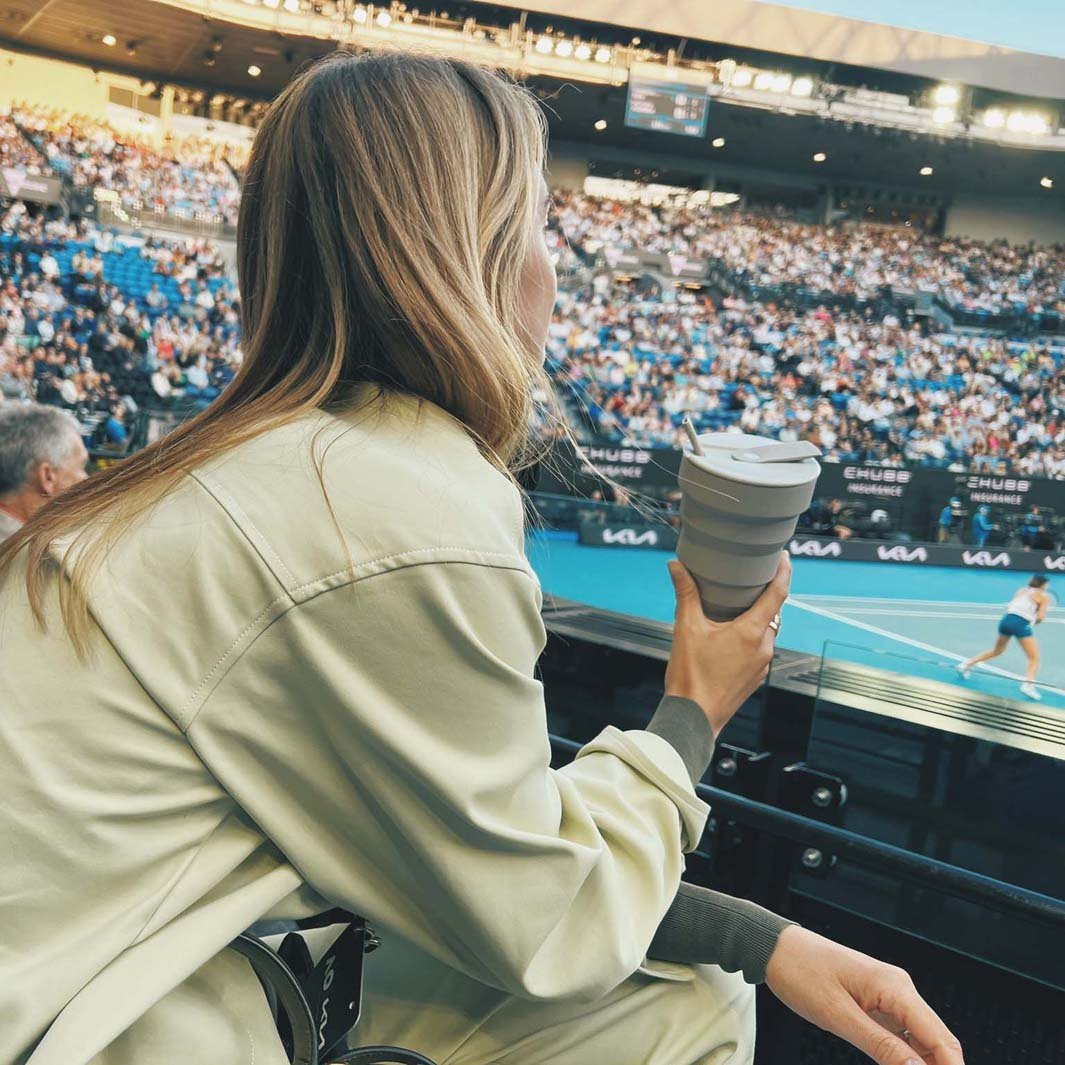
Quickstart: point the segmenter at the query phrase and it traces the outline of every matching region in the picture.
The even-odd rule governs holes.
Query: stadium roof
[[[754,0],[588,0],[582,0],[578,9],[571,0],[493,0],[497,5],[563,17],[573,17],[677,36],[816,60],[868,67],[939,80],[946,80],[1028,96],[1065,99],[1065,58],[1043,55],[967,39]],[[1002,4],[998,17],[1008,20],[1017,16],[1016,8]],[[1055,16],[1060,30],[1060,7]]]
[[[1065,141],[1052,147],[1036,136],[1014,148],[994,143],[982,129],[932,132],[832,114],[847,101],[831,103],[787,95],[768,106],[755,99],[739,107],[735,95],[714,95],[707,135],[693,138],[627,127],[625,68],[589,60],[578,73],[556,72],[557,57],[538,54],[545,31],[613,42],[610,55],[629,49],[634,27],[588,23],[593,9],[606,8],[619,20],[648,5],[641,0],[583,0],[580,19],[529,12],[529,5],[438,0],[446,4],[453,37],[474,52],[500,50],[499,43],[461,32],[467,20],[521,31],[538,45],[525,50],[519,72],[546,102],[555,150],[583,151],[606,174],[632,167],[675,172],[677,180],[713,173],[718,182],[759,180],[815,187],[866,184],[908,190],[907,202],[936,203],[961,192],[999,197],[1034,196],[1059,201],[1065,191]],[[310,16],[291,32],[282,3],[247,0],[51,0],[0,0],[0,44],[150,81],[143,95],[157,93],[166,81],[197,90],[202,115],[215,100],[268,101],[303,64],[337,47],[338,37],[313,35]],[[934,90],[936,80],[807,58],[782,60],[771,52],[730,44],[700,44],[690,39],[685,55],[715,69],[731,59],[831,79],[862,95],[867,84],[901,94],[902,104],[927,124],[929,110],[909,106]],[[383,31],[367,20],[360,25],[328,24],[349,47],[371,47]],[[683,43],[665,31],[636,30],[646,47],[662,53]],[[722,10],[737,0],[672,0],[659,6],[670,13],[686,6]],[[975,90],[983,96],[970,104],[978,114],[1001,105],[991,90]],[[766,8],[794,17],[807,14],[783,8]],[[391,46],[401,46],[405,37],[397,32]]]

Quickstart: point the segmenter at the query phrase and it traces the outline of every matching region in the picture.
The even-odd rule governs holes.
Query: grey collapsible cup
[[[794,533],[799,516],[809,507],[820,471],[818,447],[808,442],[782,443],[762,437],[737,433],[705,434],[697,438],[704,454],[684,453],[679,474],[682,525],[677,554],[698,583],[705,616],[722,622],[737,617],[754,603],[777,569],[780,553]]]

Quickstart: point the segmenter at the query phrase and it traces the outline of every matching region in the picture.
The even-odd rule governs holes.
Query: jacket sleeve
[[[454,561],[401,566],[320,594],[286,611],[240,655],[190,724],[187,736],[209,768],[319,894],[398,932],[473,978],[513,994],[542,999],[601,996],[636,971],[679,886],[684,852],[697,844],[709,810],[695,795],[683,758],[666,739],[648,732],[606,729],[563,770],[552,771],[543,692],[533,673],[544,642],[539,586],[521,559],[512,564]]]

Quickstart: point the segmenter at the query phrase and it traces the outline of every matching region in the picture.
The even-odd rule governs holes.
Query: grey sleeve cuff
[[[677,895],[662,921],[647,952],[649,958],[686,964],[715,964],[729,972],[741,971],[746,982],[754,985],[764,981],[766,968],[782,930],[793,923],[752,903],[682,881]]]
[[[665,695],[645,730],[663,738],[677,750],[685,764],[694,785],[699,783],[709,766],[713,751],[715,738],[708,719],[696,702],[682,697]]]

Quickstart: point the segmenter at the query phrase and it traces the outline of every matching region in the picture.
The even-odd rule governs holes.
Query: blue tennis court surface
[[[785,608],[779,645],[796,651],[850,661],[969,688],[1000,697],[1019,699],[1018,683],[1027,661],[1014,640],[1004,655],[974,673],[970,682],[960,681],[953,669],[958,662],[993,645],[1004,605],[1029,575],[898,564],[795,558],[792,596]],[[545,593],[626,614],[667,622],[673,617],[673,592],[666,564],[672,556],[664,552],[632,548],[582,546],[571,533],[535,533],[528,538],[527,550]],[[1053,609],[1038,630],[1042,664],[1039,679],[1045,704],[1065,708],[1065,610]]]

